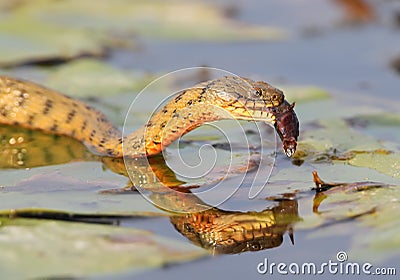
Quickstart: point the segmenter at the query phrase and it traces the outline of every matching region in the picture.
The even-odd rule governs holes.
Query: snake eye
[[[262,94],[262,90],[259,88],[255,88],[255,93],[254,94],[258,97],[260,97]]]
[[[280,97],[278,94],[273,94],[271,97],[272,100],[277,101],[281,98]]]

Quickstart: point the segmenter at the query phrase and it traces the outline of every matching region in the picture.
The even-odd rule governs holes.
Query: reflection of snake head
[[[293,242],[291,223],[299,219],[296,200],[284,200],[279,203],[279,205],[261,212],[249,212],[245,213],[241,212],[225,211],[215,209],[202,212],[176,216],[170,218],[175,228],[190,240],[197,245],[210,250],[214,253],[223,254],[234,254],[249,251],[257,251],[280,246],[283,240],[283,234],[288,231]]]

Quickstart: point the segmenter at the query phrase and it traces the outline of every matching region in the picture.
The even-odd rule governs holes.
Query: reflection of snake
[[[120,131],[109,122],[104,115],[80,101],[68,97],[30,82],[0,76],[0,123],[25,127],[31,129],[37,129],[55,134],[66,135],[83,142],[94,152],[101,155],[115,157],[129,156],[136,157],[155,155],[176,139],[205,122],[213,121],[229,117],[241,120],[248,120],[263,121],[276,125],[279,134],[284,142],[284,148],[287,155],[291,156],[295,151],[298,132],[298,126],[297,117],[281,91],[264,82],[255,82],[251,80],[237,77],[227,77],[202,83],[180,92],[167,104],[156,113],[152,117],[146,125],[123,139]],[[288,131],[286,127],[294,127]],[[124,143],[124,151],[121,144]]]
[[[300,219],[298,215],[298,206],[296,200],[281,200],[278,205],[264,210],[260,212],[240,212],[212,209],[199,213],[192,213],[176,216],[172,216],[170,220],[177,230],[195,244],[218,254],[234,254],[249,251],[256,251],[268,249],[280,246],[283,241],[283,235],[287,231],[293,244],[294,242],[292,224]]]

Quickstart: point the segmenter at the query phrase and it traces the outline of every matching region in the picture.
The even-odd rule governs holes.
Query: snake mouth
[[[252,102],[251,101],[251,106],[245,106],[250,104],[247,103],[246,105],[238,103],[229,105],[224,108],[232,114],[236,119],[250,121],[260,121],[269,123],[275,125],[276,113],[273,109],[274,108],[271,103],[267,107],[265,103],[256,102]]]
[[[297,145],[297,140],[293,137],[288,138],[290,139],[283,139],[283,145],[284,151],[287,157],[292,157],[296,151]]]

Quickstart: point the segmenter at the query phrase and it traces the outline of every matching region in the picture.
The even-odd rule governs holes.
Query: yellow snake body
[[[243,120],[263,121],[274,124],[276,119],[272,108],[279,107],[284,101],[284,96],[281,91],[264,82],[256,82],[249,79],[231,76],[205,82],[184,90],[180,92],[163,107],[151,117],[146,125],[124,138],[120,130],[107,120],[105,115],[80,101],[33,83],[4,76],[0,76],[0,124],[15,125],[27,128],[40,130],[51,133],[69,136],[82,142],[94,152],[100,155],[115,157],[129,156],[134,157],[143,157],[158,154],[167,146],[182,135],[206,122],[228,118]]]

